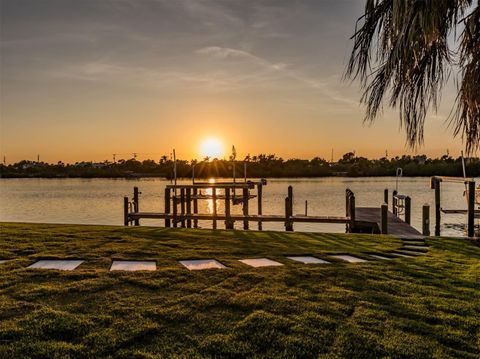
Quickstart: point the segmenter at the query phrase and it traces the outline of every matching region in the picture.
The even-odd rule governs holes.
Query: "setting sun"
[[[204,140],[201,144],[200,149],[200,154],[204,157],[209,157],[210,159],[223,157],[224,153],[224,149],[223,145],[219,139],[215,138],[209,138]]]

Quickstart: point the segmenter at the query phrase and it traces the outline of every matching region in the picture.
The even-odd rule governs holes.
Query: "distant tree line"
[[[367,176],[395,176],[397,168],[403,168],[403,176],[431,176],[435,175],[450,176],[463,176],[462,158],[453,158],[446,155],[439,158],[432,159],[425,156],[406,156],[391,158],[369,159],[362,157],[357,157],[353,152],[345,153],[339,161],[331,163],[319,157],[310,160],[298,159],[291,159],[285,160],[272,154],[262,154],[255,156],[247,156],[244,161],[236,161],[206,158],[200,161],[194,160],[177,160],[177,177],[191,178],[193,170],[196,178],[225,177],[232,177],[234,165],[237,178],[243,178],[245,162],[247,167],[247,176],[253,178],[311,177],[344,176],[354,177]],[[162,156],[159,161],[149,160],[139,161],[135,159],[121,160],[115,162],[83,162],[71,164],[60,162],[54,164],[24,160],[17,163],[8,165],[0,164],[0,177],[7,178],[35,177],[40,178],[71,178],[75,177],[96,178],[160,177],[173,178],[174,162],[166,156]],[[480,158],[467,158],[466,163],[466,172],[469,177],[480,176]]]

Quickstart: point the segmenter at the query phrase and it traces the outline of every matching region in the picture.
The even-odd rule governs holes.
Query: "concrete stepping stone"
[[[178,261],[189,270],[197,270],[216,269],[222,269],[227,267],[223,265],[223,264],[213,259],[208,259],[204,260],[186,260]]]
[[[402,249],[403,248],[411,250],[428,250],[429,248],[428,246],[424,246],[410,245],[403,245]]]
[[[414,256],[408,255],[405,254],[392,252],[393,253],[389,253],[392,255],[398,257],[413,258],[414,258]]]
[[[349,255],[333,255],[330,257],[338,259],[351,263],[356,263],[367,262],[367,260],[356,257]]]
[[[122,260],[113,260],[109,271],[156,271],[156,261],[142,261]]]
[[[403,245],[422,246],[426,246],[427,245],[425,241],[401,241],[403,242]]]
[[[406,255],[410,255],[417,256],[426,255],[426,252],[417,251],[413,251],[409,250],[399,249],[398,252],[408,254]]]
[[[26,268],[37,269],[47,269],[68,270],[73,270],[77,268],[78,266],[84,262],[84,260],[39,260],[28,267]]]
[[[383,256],[375,254],[370,254],[370,256],[377,259],[386,260],[390,260],[394,259],[394,258]]]
[[[286,258],[306,264],[330,264],[330,262],[311,256],[291,256]]]
[[[425,239],[425,236],[421,235],[398,235],[397,238],[407,241],[416,241],[420,240],[420,241]]]
[[[239,260],[239,261],[252,267],[258,267],[277,266],[281,266],[284,264],[269,259],[267,258],[255,258],[253,259],[245,259]]]

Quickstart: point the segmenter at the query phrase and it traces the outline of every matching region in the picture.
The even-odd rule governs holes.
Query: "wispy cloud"
[[[358,107],[358,101],[347,98],[343,96],[337,91],[330,88],[328,82],[312,78],[305,75],[282,62],[273,62],[249,52],[243,50],[217,46],[207,46],[194,51],[198,54],[207,55],[220,59],[230,60],[231,59],[243,59],[259,66],[266,70],[277,74],[282,77],[292,79],[308,87],[319,91],[333,100],[352,106]]]

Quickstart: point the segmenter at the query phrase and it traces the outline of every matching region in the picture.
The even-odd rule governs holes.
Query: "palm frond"
[[[344,76],[354,79],[359,79],[364,90],[361,100],[366,106],[365,121],[374,121],[381,112],[386,98],[390,107],[399,108],[401,125],[406,128],[408,144],[413,147],[423,142],[423,132],[425,119],[429,110],[437,110],[441,91],[450,73],[455,57],[449,47],[448,36],[457,25],[459,18],[463,16],[472,4],[472,0],[367,0],[364,15],[358,20],[357,25],[362,24],[355,32],[353,50]],[[460,110],[455,117],[455,134],[463,133],[469,151],[478,147],[479,128],[478,115],[478,87],[480,83],[471,79],[478,75],[478,53],[472,51],[472,39],[462,47],[465,70],[461,94],[458,101]],[[478,20],[471,17],[468,21],[474,23],[472,32],[478,34]]]

